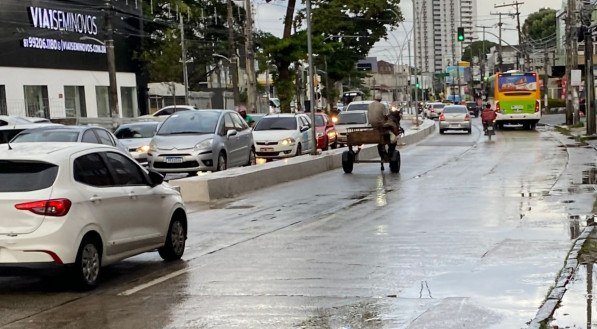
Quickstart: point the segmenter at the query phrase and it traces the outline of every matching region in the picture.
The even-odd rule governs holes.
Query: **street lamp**
[[[117,86],[116,69],[115,62],[114,45],[113,40],[109,32],[109,38],[105,42],[93,37],[88,36],[84,36],[80,37],[80,40],[91,40],[96,42],[106,47],[107,61],[108,70],[109,78],[109,105],[114,128],[116,128],[116,119],[119,115],[118,92]],[[108,31],[111,31],[111,24],[109,24]]]
[[[238,82],[238,61],[236,56],[233,56],[232,59],[220,54],[215,53],[211,56],[226,60],[229,64],[229,67],[233,67],[232,73],[231,76],[233,92],[234,102],[237,106],[240,102],[240,98]]]

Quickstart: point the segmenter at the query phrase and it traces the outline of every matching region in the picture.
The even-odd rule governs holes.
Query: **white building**
[[[475,37],[474,31],[477,17],[477,7],[476,0],[420,0],[415,2],[416,18],[415,34],[416,40],[415,49],[418,67],[424,72],[442,72],[448,66],[460,60],[463,49],[472,42]],[[463,27],[465,32],[465,41],[460,43],[457,39],[457,27]]]

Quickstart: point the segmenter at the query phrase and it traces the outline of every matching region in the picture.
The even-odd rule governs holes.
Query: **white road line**
[[[166,281],[170,279],[174,278],[191,271],[200,267],[201,266],[190,267],[185,269],[179,270],[163,276],[155,279],[144,284],[139,285],[135,287],[122,292],[117,295],[119,296],[129,296],[138,292],[145,289]]]

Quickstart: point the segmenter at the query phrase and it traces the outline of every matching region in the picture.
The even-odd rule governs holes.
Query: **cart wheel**
[[[399,173],[401,165],[401,159],[400,152],[397,150],[395,150],[391,158],[390,163],[390,171],[393,173]]]
[[[351,151],[344,151],[342,155],[342,167],[345,173],[352,173],[354,162],[354,153]]]

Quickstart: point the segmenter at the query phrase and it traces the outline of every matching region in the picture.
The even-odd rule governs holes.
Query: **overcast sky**
[[[255,15],[255,27],[260,30],[272,33],[277,36],[281,37],[283,26],[283,17],[285,13],[287,2],[286,0],[274,0],[268,4],[263,0],[257,0],[252,2],[256,10]],[[388,61],[392,63],[396,63],[400,53],[400,49],[405,41],[405,34],[404,29],[401,25],[398,30],[396,30],[389,35],[387,41],[382,41],[377,43],[370,53],[370,56],[375,56],[379,59]],[[476,25],[483,25],[487,26],[496,25],[498,21],[498,16],[492,16],[490,12],[514,12],[516,8],[512,7],[499,8],[495,9],[494,5],[500,5],[504,3],[512,3],[516,0],[477,0],[477,20]],[[519,7],[521,12],[521,26],[528,15],[539,10],[541,8],[552,8],[557,10],[561,9],[563,0],[517,0],[524,3]],[[404,25],[407,31],[411,29],[412,25],[412,0],[402,0],[400,6],[405,20]],[[506,42],[514,45],[518,43],[517,34],[516,30],[503,30],[503,38]],[[505,16],[503,19],[505,29],[516,29],[516,19]],[[408,60],[407,47],[404,47],[402,59],[405,64]],[[487,40],[497,42],[497,38],[486,33]],[[494,28],[491,32],[498,34],[498,29]],[[477,37],[482,39],[482,34],[478,33]]]

